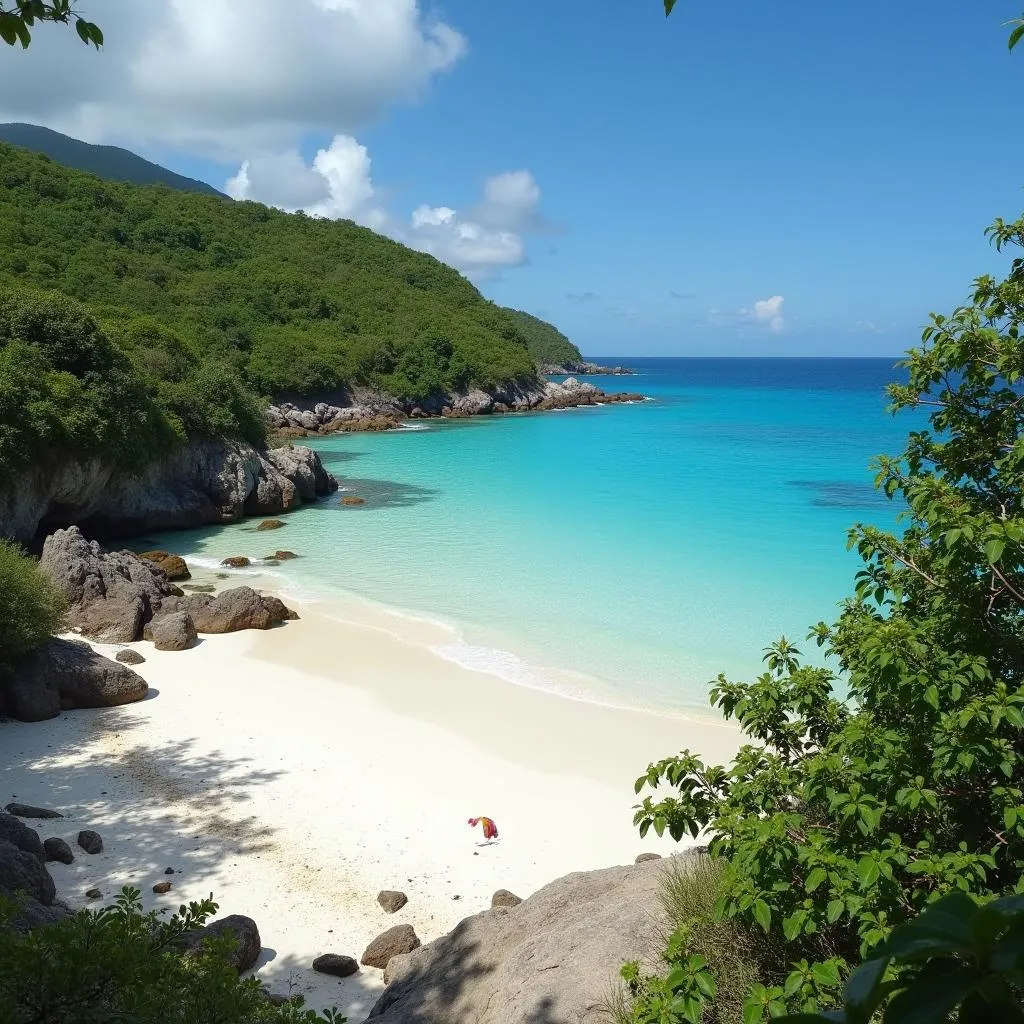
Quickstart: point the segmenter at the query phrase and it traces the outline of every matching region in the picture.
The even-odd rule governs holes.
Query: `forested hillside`
[[[152,389],[177,394],[177,408],[188,407],[189,382],[228,374],[251,395],[315,394],[354,384],[372,385],[402,397],[535,380],[535,368],[520,326],[509,312],[488,301],[454,269],[347,221],[319,220],[213,196],[108,181],[58,165],[44,156],[0,144],[0,286],[57,290],[85,305],[117,347],[126,352]]]
[[[41,126],[21,123],[0,124],[0,141],[39,152],[68,167],[89,172],[110,180],[129,182],[136,184],[163,184],[176,189],[214,195],[222,194],[207,183],[186,177],[145,159],[130,151],[119,147],[90,144]]]
[[[563,334],[551,324],[523,311],[509,310],[526,340],[530,352],[536,362],[561,366],[584,362],[583,357],[579,349]]]

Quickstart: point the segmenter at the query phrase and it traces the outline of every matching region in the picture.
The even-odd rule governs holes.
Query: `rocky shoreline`
[[[637,374],[635,370],[622,366],[606,366],[587,361],[576,361],[560,364],[554,364],[542,363],[538,365],[538,372],[543,376],[572,375],[601,376],[632,376]]]
[[[60,527],[77,524],[93,537],[129,537],[156,531],[235,522],[247,516],[280,514],[337,490],[337,481],[326,471],[313,450],[288,445],[263,452],[240,440],[195,440],[136,474],[97,461],[53,460],[34,466],[19,478],[17,487],[0,490],[0,535],[28,544]]]
[[[266,412],[268,424],[278,437],[288,439],[342,432],[399,429],[405,420],[435,418],[456,419],[474,416],[549,411],[599,405],[645,401],[645,396],[632,392],[606,392],[592,383],[570,378],[560,383],[549,381],[542,385],[489,392],[477,389],[454,395],[441,395],[417,402],[399,400],[370,391],[364,391],[340,398],[345,404],[323,401],[303,407],[291,402],[283,402],[269,406]]]

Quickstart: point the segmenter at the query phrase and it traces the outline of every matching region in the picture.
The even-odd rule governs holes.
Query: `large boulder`
[[[179,946],[187,951],[199,949],[206,940],[218,940],[226,938],[231,939],[231,950],[228,956],[228,960],[237,972],[242,973],[253,967],[259,957],[262,947],[261,937],[255,921],[242,915],[230,915],[207,926],[187,933],[178,940]]]
[[[301,502],[310,502],[337,489],[337,482],[324,468],[316,452],[308,448],[288,445],[283,447],[271,449],[266,453],[265,460],[282,475],[292,482]]]
[[[455,397],[452,403],[452,409],[455,414],[463,416],[489,414],[494,411],[494,398],[482,390],[474,389],[465,394]]]
[[[152,621],[145,631],[145,638],[153,641],[157,651],[183,651],[194,647],[198,641],[197,630],[191,615],[186,610],[160,616]]]
[[[168,580],[173,581],[191,579],[191,574],[186,563],[181,556],[161,550],[139,552],[138,557],[155,565],[163,571]]]
[[[56,894],[55,884],[42,862],[35,854],[28,852],[5,840],[0,840],[0,894],[12,899],[21,894],[45,906],[52,904]]]
[[[24,721],[39,721],[57,716],[61,710],[109,707],[135,702],[145,697],[148,687],[144,679],[127,666],[99,655],[84,641],[53,638],[45,646],[27,656],[16,665],[7,686],[7,705],[12,717]]]
[[[41,569],[66,597],[71,625],[85,635],[104,642],[125,643],[139,639],[144,625],[161,606],[164,598],[182,593],[156,565],[126,551],[104,552],[98,543],[87,541],[76,525],[47,536],[39,564]]]
[[[197,632],[207,634],[220,634],[246,629],[268,629],[279,622],[295,615],[276,598],[264,597],[249,587],[237,587],[215,595],[193,594],[183,599],[182,605],[194,620]]]
[[[409,953],[419,947],[421,943],[412,926],[408,924],[403,924],[392,927],[376,937],[365,950],[360,960],[363,965],[383,969],[387,968],[392,959],[399,955]]]
[[[7,842],[37,858],[41,863],[45,863],[46,857],[43,844],[36,830],[26,825],[16,817],[7,813],[0,813],[0,842]]]
[[[379,1024],[397,1024],[415,1020],[420,1024],[447,1024],[452,1021],[473,1021],[477,1024],[526,1024],[543,1020],[547,1024],[573,1024],[600,1020],[601,1000],[611,992],[622,963],[631,959],[646,960],[657,948],[667,925],[661,900],[664,865],[649,863],[570,875],[553,882],[517,906],[489,910],[461,922],[453,932],[409,954],[392,959],[388,968],[389,985],[368,1016]]]

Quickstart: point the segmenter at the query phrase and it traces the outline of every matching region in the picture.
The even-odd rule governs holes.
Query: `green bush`
[[[583,362],[583,357],[579,349],[561,332],[551,324],[523,311],[509,310],[525,340],[531,356],[539,364],[562,365]]]
[[[218,908],[209,900],[184,906],[166,921],[156,913],[143,914],[138,890],[125,889],[115,905],[98,911],[83,910],[64,921],[23,935],[5,927],[15,908],[10,904],[0,907],[0,1020],[7,1024],[106,1024],[115,1020],[141,1024],[343,1024],[345,1018],[330,1010],[320,1016],[293,1003],[278,1007],[267,1001],[256,978],[240,979],[228,961],[232,939],[211,941],[199,950],[182,957],[177,945],[183,934],[202,925]]]
[[[134,469],[177,442],[175,432],[150,388],[122,352],[79,304],[61,295],[21,289],[0,289],[0,480],[13,482],[16,472],[54,452],[96,458]]]
[[[729,767],[708,766],[689,751],[652,765],[635,787],[655,789],[636,810],[639,830],[711,836],[710,853],[724,864],[720,916],[761,931],[780,947],[780,960],[747,995],[746,1024],[787,1011],[815,1012],[838,1001],[842,975],[889,938],[891,931],[949,892],[958,891],[983,899],[1024,892],[1024,402],[1024,259],[1017,258],[1002,283],[986,276],[977,281],[971,303],[947,317],[936,315],[906,362],[910,382],[890,389],[894,407],[928,409],[931,427],[911,433],[904,457],[878,460],[878,486],[906,504],[905,529],[899,536],[867,526],[854,529],[849,540],[864,562],[836,624],[816,626],[811,635],[836,665],[836,670],[802,665],[800,652],[783,639],[766,652],[767,672],[750,684],[720,678],[710,696],[727,718],[737,719],[748,741]],[[1024,219],[989,229],[997,247],[1024,245]],[[703,1008],[710,1000],[691,986],[687,991]]]
[[[65,608],[62,596],[39,569],[35,561],[10,542],[0,539],[0,675],[17,658],[43,645],[53,633],[60,632],[63,626]]]

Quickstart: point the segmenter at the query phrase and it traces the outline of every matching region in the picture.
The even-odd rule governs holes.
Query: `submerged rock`
[[[224,567],[237,568],[243,568],[251,566],[251,560],[245,556],[232,556],[222,560],[220,564]]]
[[[158,550],[141,552],[137,556],[141,559],[152,563],[162,570],[168,579],[172,581],[187,580],[191,578],[191,574],[184,559],[177,555],[163,551]]]
[[[282,528],[286,526],[286,523],[278,519],[273,519],[269,520],[265,520],[259,524],[256,528],[258,532],[274,530]]]
[[[366,499],[355,495],[345,495],[339,500],[339,504],[343,506],[360,506],[366,504]]]

